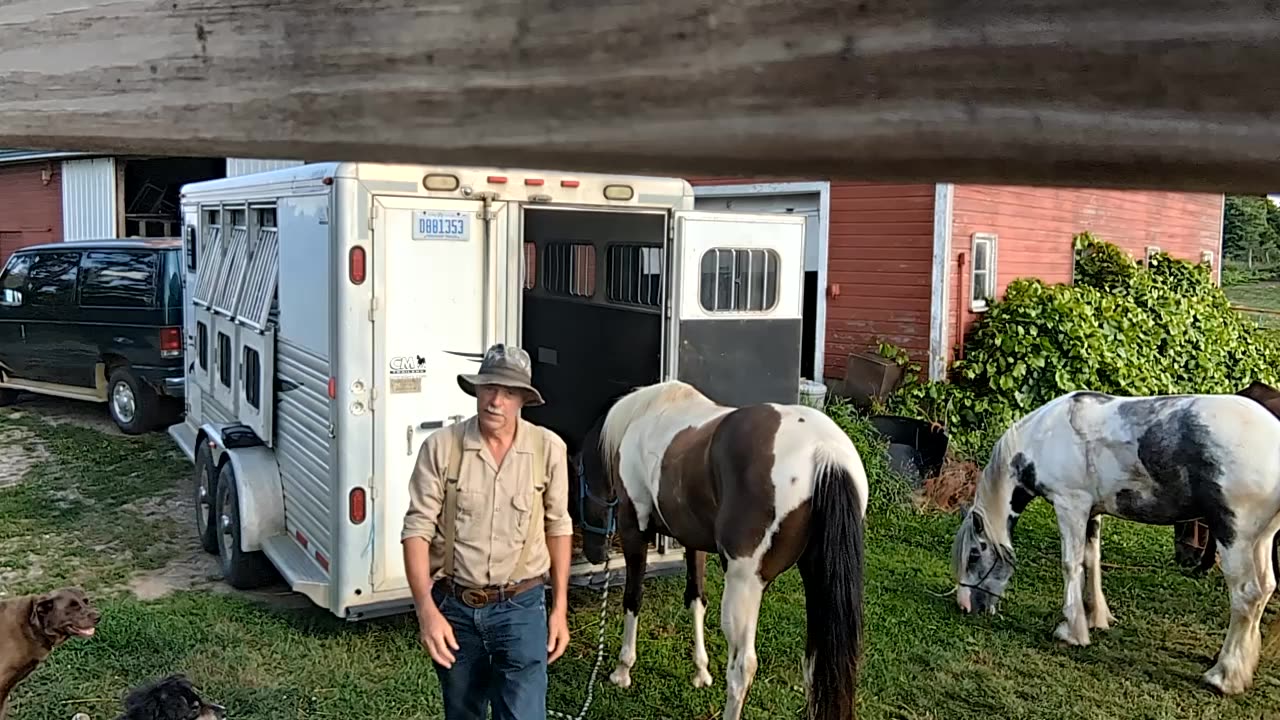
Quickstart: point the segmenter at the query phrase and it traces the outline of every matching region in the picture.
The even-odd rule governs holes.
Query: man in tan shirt
[[[556,434],[520,418],[522,407],[542,404],[544,400],[532,384],[529,354],[520,348],[497,344],[487,350],[477,374],[457,377],[462,390],[477,398],[477,415],[429,435],[421,446],[410,482],[410,503],[402,533],[406,572],[417,607],[421,642],[432,656],[442,688],[446,720],[482,720],[491,705],[494,720],[546,720],[547,666],[562,654],[568,645],[567,599],[572,527],[569,511],[566,444]],[[548,617],[544,576],[550,574],[553,603]]]

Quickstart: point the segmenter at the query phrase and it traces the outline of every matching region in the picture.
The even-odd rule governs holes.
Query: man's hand
[[[435,662],[446,668],[450,668],[456,658],[451,650],[455,651],[459,649],[451,626],[438,608],[432,606],[419,616],[420,632],[420,642],[428,651]]]
[[[561,606],[553,609],[549,616],[548,627],[548,639],[547,650],[549,655],[548,664],[554,663],[565,651],[569,644],[570,636],[567,619],[567,609]]]

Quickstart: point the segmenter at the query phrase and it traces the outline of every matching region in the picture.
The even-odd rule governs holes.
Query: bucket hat
[[[528,398],[525,406],[536,406],[544,404],[544,399],[531,382],[531,359],[527,352],[519,347],[499,343],[488,348],[483,357],[478,374],[458,374],[458,383],[463,391],[474,397],[477,385],[499,385],[523,390]]]

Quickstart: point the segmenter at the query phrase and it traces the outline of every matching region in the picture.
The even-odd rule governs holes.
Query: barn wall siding
[[[935,184],[893,184],[832,182],[828,256],[828,288],[839,293],[828,297],[826,336],[826,376],[844,379],[849,353],[872,351],[881,340],[907,349],[913,361],[927,365],[929,348],[931,282]]]
[[[996,275],[997,297],[1001,297],[1011,280],[1033,276],[1051,283],[1070,282],[1072,267],[1072,236],[1087,230],[1102,240],[1116,244],[1138,259],[1144,258],[1146,246],[1153,245],[1176,257],[1199,262],[1201,250],[1212,251],[1216,267],[1220,263],[1222,194],[973,185],[955,185],[949,301],[951,358],[977,318],[969,304],[972,235],[981,232],[997,234]],[[962,253],[966,260],[963,273],[959,265]]]
[[[13,252],[24,247],[63,240],[61,201],[61,181],[60,162],[53,161],[4,166],[0,166],[0,264],[4,263]],[[50,181],[46,185],[42,178],[42,170],[50,169]]]
[[[824,377],[844,379],[849,353],[872,351],[881,340],[906,348],[915,362],[928,363],[933,233],[934,184],[893,184],[835,181],[831,183],[827,273],[827,288],[839,294],[827,296],[824,367]],[[784,182],[813,182],[816,178],[752,178],[700,177],[688,179],[692,185],[721,185]]]

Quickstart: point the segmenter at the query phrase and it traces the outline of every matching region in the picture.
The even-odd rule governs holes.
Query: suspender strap
[[[443,572],[444,576],[452,578],[454,574],[454,547],[456,539],[456,522],[458,499],[458,486],[463,453],[463,438],[466,424],[459,422],[449,428],[451,446],[450,444],[449,461],[445,481],[444,505],[442,521],[445,540]]]
[[[531,516],[525,541],[520,555],[515,566],[514,572],[520,572],[524,567],[539,535],[545,532],[543,525],[544,502],[543,498],[548,480],[545,464],[544,449],[544,438],[539,427],[539,436],[534,444],[533,469],[533,480],[534,488],[533,492]],[[512,578],[512,580],[519,580],[524,578]]]

